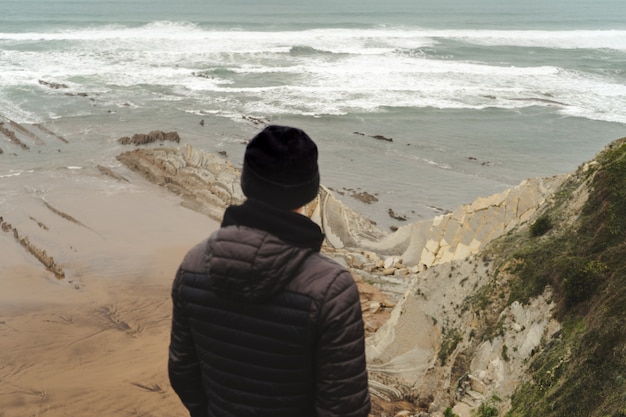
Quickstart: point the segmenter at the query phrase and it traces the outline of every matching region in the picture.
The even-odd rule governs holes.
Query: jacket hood
[[[309,249],[300,248],[289,245],[272,235],[266,232],[248,228],[244,226],[229,226],[218,231],[208,244],[206,261],[210,287],[220,295],[229,298],[241,300],[263,301],[268,299],[284,288],[287,283],[293,278],[304,261],[313,251]]]
[[[211,289],[222,296],[240,300],[265,301],[283,289],[293,278],[308,256],[319,251],[324,237],[317,225],[302,215],[283,210],[279,210],[260,202],[248,199],[243,205],[229,207],[225,214],[222,226],[208,242],[205,260]]]

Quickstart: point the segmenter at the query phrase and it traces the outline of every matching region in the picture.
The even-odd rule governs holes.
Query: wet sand
[[[151,178],[144,165],[137,165],[135,172],[108,153],[106,167],[91,158],[97,155],[80,153],[82,141],[58,148],[44,145],[71,142],[51,131],[24,127],[0,116],[2,126],[26,147],[9,141],[1,160],[4,169],[0,175],[0,417],[48,416],[55,417],[96,415],[103,416],[188,416],[187,412],[169,385],[167,374],[167,354],[171,313],[170,288],[176,270],[186,251],[217,229],[222,208],[232,203],[231,185],[238,174],[232,168],[206,156],[200,157],[212,168],[197,175],[190,169],[185,179],[160,176]],[[391,304],[380,290],[358,278],[367,335],[375,332],[389,317],[390,309],[371,307]],[[403,403],[389,403],[373,398],[373,414],[382,415],[413,407]],[[210,170],[217,171],[216,184],[206,183]],[[169,162],[151,161],[147,166],[166,164],[166,170],[174,168]],[[204,199],[189,201],[188,195],[203,194]],[[157,184],[169,185],[170,190]]]
[[[215,221],[181,206],[179,198],[120,167],[120,171],[128,182],[106,176],[94,169],[31,172],[15,177],[2,178],[0,189],[0,213],[4,226],[0,233],[0,417],[48,416],[186,416],[186,411],[169,386],[166,367],[171,307],[169,292],[174,273],[185,252],[219,226]],[[63,272],[61,279],[44,266],[24,245],[25,236],[30,246],[45,252]]]

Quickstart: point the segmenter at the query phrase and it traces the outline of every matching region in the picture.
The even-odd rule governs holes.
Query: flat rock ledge
[[[139,173],[152,182],[162,186],[183,197],[185,206],[207,215],[220,222],[224,211],[229,205],[240,203],[245,199],[240,187],[240,170],[236,168],[228,161],[221,156],[201,151],[187,145],[180,148],[142,148],[120,154],[117,159],[130,169]],[[336,198],[326,187],[322,186],[317,198],[305,208],[312,219],[321,226],[326,236],[326,244],[334,248],[352,247],[357,248],[363,240],[376,240],[384,237],[384,233],[377,228],[372,222],[346,206]]]
[[[141,174],[150,181],[166,188],[182,197],[184,206],[207,215],[215,220],[220,220],[226,207],[231,204],[239,204],[244,198],[239,185],[239,171],[232,166],[228,161],[216,155],[202,152],[188,146],[182,148],[154,148],[138,149],[120,154],[117,159],[130,169]]]
[[[392,233],[383,232],[372,222],[347,206],[335,197],[332,191],[322,185],[317,198],[306,207],[309,216],[320,225],[326,236],[326,245],[336,249],[345,249],[349,251],[370,251],[384,257],[400,256],[402,268],[386,269],[386,275],[392,275],[404,267],[417,267],[416,272],[438,264],[464,258],[477,253],[489,242],[530,219],[537,209],[560,185],[566,175],[547,178],[537,178],[525,180],[517,186],[489,197],[479,198],[472,203],[460,206],[454,212],[404,226]],[[186,206],[220,221],[226,206],[242,203],[244,197],[239,184],[240,170],[220,156],[204,152],[187,145],[181,148],[150,148],[138,149],[120,154],[117,158],[129,168],[140,173],[151,181],[167,188],[183,197]]]

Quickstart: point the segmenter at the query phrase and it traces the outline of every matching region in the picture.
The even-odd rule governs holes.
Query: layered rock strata
[[[326,236],[324,252],[349,268],[360,286],[363,310],[368,334],[367,352],[371,391],[377,399],[412,405],[424,411],[444,410],[448,404],[456,403],[455,412],[464,417],[491,393],[510,394],[518,382],[526,360],[543,338],[549,338],[558,328],[558,324],[549,319],[551,306],[547,295],[530,306],[513,305],[504,311],[499,321],[508,331],[477,346],[472,345],[474,332],[482,331],[485,319],[474,305],[475,291],[493,281],[494,272],[489,260],[476,255],[492,240],[532,219],[540,205],[556,191],[565,176],[540,179],[530,179],[511,189],[457,208],[454,212],[405,226],[390,234],[380,231],[372,222],[347,207],[322,185],[317,199],[306,206],[306,214],[321,226]],[[141,149],[119,155],[118,159],[128,167],[143,174],[148,179],[181,195],[185,205],[219,220],[228,205],[240,203],[244,198],[239,187],[239,170],[220,157],[187,147],[180,149]],[[505,346],[516,346],[505,361],[501,354]],[[381,288],[387,296],[378,294]]]
[[[54,274],[55,278],[61,279],[65,278],[65,274],[62,268],[56,264],[54,258],[46,253],[46,251],[39,248],[29,241],[28,236],[22,236],[18,230],[0,216],[0,230],[6,233],[12,234],[13,238],[26,250],[33,256],[49,271]]]
[[[394,233],[387,236],[383,239],[375,241],[361,240],[360,247],[387,255],[399,255],[406,265],[418,265],[425,268],[463,258],[478,253],[487,243],[527,221],[548,196],[555,192],[566,176],[556,176],[548,178],[535,178],[525,180],[515,187],[489,197],[475,199],[473,203],[459,206],[454,212],[401,227]]]
[[[399,255],[404,265],[425,268],[475,254],[489,242],[526,221],[546,198],[560,185],[564,177],[528,179],[515,187],[490,197],[480,198],[470,204],[461,206],[451,213],[401,227],[395,233],[387,234],[376,227],[373,223],[338,200],[330,190],[322,186],[318,198],[307,207],[313,220],[319,223],[326,235],[327,245],[339,249],[369,250],[384,256]],[[118,159],[128,167],[141,173],[153,182],[162,185],[184,197],[189,207],[205,213],[218,221],[227,205],[240,203],[244,198],[239,185],[239,170],[221,157],[187,146],[181,149],[164,148],[136,150],[119,155]]]

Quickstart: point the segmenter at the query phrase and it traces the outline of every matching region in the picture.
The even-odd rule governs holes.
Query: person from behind
[[[370,410],[364,343],[364,330],[359,295],[356,285],[349,271],[320,253],[324,236],[319,226],[302,214],[302,207],[317,197],[320,181],[317,146],[305,132],[297,128],[271,125],[258,133],[246,147],[240,185],[246,198],[243,204],[227,207],[220,228],[207,239],[189,251],[178,269],[172,288],[173,312],[168,367],[171,385],[192,417],[367,417]]]

